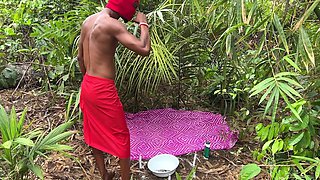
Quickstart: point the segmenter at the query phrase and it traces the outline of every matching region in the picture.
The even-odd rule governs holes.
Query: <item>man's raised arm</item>
[[[150,53],[151,45],[149,31],[149,27],[147,23],[146,16],[142,13],[138,12],[137,17],[134,21],[139,23],[140,29],[141,27],[140,39],[137,38],[129,32],[128,32],[126,28],[123,24],[119,23],[116,23],[114,27],[115,29],[114,34],[117,40],[122,44],[129,49],[142,56],[148,56]]]

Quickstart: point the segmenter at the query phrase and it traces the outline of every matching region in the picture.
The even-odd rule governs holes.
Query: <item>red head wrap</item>
[[[108,8],[116,12],[120,15],[120,17],[126,21],[130,21],[133,17],[135,13],[137,8],[139,5],[140,0],[109,0],[106,6],[106,8]]]

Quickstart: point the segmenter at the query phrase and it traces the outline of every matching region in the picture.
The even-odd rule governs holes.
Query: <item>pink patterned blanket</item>
[[[236,132],[231,131],[225,120],[225,118],[221,115],[208,112],[189,111],[169,109],[160,109],[154,110],[145,111],[134,114],[126,114],[127,121],[130,132],[131,140],[131,160],[138,160],[141,154],[142,159],[149,159],[156,155],[164,153],[175,155],[180,155],[202,150],[204,149],[204,144],[207,140],[211,142],[211,150],[225,149],[229,149],[233,147],[238,140],[238,136]]]

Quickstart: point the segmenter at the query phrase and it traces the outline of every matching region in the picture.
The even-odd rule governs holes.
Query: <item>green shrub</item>
[[[0,171],[4,174],[0,174],[0,178],[9,179],[25,179],[31,170],[35,175],[41,179],[44,179],[43,171],[37,163],[37,159],[40,155],[45,157],[50,151],[64,151],[73,149],[69,146],[60,144],[58,143],[66,139],[71,135],[75,133],[75,131],[65,131],[74,123],[70,122],[64,123],[47,133],[38,128],[30,131],[26,131],[24,127],[25,117],[27,111],[26,107],[22,113],[20,119],[17,118],[17,116],[14,106],[8,115],[4,108],[0,105],[0,129],[2,140],[0,144]]]

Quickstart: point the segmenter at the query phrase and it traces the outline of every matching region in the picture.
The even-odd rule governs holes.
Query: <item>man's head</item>
[[[121,18],[126,22],[132,20],[133,17],[136,12],[137,7],[138,8],[140,0],[109,0],[106,6],[106,8],[108,8],[118,13]]]

